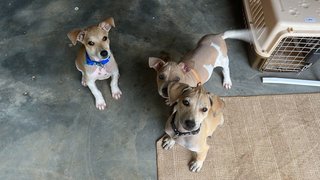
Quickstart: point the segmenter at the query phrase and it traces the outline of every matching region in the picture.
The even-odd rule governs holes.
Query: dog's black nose
[[[103,49],[100,53],[101,56],[104,57],[108,56],[108,51],[104,50]]]
[[[168,95],[168,88],[166,87],[162,89],[162,94],[167,97]]]
[[[186,119],[185,124],[188,129],[193,129],[194,128],[196,124],[195,125],[195,121],[191,120],[187,120]]]

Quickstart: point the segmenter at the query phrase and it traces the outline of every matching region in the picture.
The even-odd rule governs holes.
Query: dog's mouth
[[[195,125],[192,127],[190,127],[184,123],[182,123],[180,124],[182,129],[181,128],[180,132],[188,134],[192,134],[193,135],[198,134],[200,130],[201,124],[197,125]]]
[[[183,129],[186,129],[184,130],[190,132],[195,131],[199,129],[201,125],[200,123],[200,126],[197,126],[193,128],[190,128],[183,126]]]

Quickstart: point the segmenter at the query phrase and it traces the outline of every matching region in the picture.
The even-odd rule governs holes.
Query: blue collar
[[[106,59],[102,59],[102,60],[98,62],[90,59],[89,55],[86,53],[86,64],[90,65],[94,65],[101,66],[101,67],[108,63],[110,59],[110,57],[109,55]]]

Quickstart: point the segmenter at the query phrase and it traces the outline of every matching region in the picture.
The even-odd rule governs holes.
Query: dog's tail
[[[230,30],[223,33],[222,36],[223,39],[235,39],[242,40],[248,42],[252,42],[251,33],[252,32],[248,29],[243,29],[239,30]]]

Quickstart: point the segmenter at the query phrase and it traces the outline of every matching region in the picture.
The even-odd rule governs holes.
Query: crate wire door
[[[302,71],[307,68],[313,63],[306,61],[308,56],[312,53],[317,52],[320,48],[320,37],[286,37],[281,40],[279,44],[273,52],[271,56],[266,60],[262,66],[262,69],[266,71],[289,72],[298,72]]]

